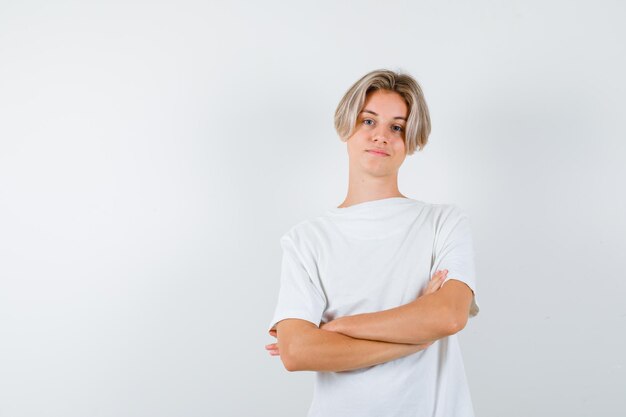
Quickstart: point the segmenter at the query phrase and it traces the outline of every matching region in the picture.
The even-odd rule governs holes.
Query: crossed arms
[[[323,324],[319,328],[309,321],[293,318],[281,320],[276,326],[277,345],[284,367],[289,371],[332,371],[336,372],[357,369],[378,364],[409,355],[424,349],[436,340],[456,333],[463,329],[467,323],[473,292],[465,282],[452,278],[435,291],[423,295],[411,302],[388,310],[342,317]]]

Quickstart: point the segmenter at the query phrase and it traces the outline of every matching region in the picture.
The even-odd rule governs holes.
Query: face
[[[348,139],[347,144],[351,169],[355,169],[373,176],[379,177],[383,176],[396,175],[406,156],[405,139],[406,120],[408,116],[408,106],[402,97],[396,92],[385,90],[375,90],[368,94],[363,107],[357,118],[355,131],[352,136]]]

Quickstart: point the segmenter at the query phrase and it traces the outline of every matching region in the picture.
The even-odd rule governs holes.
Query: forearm
[[[396,343],[415,344],[420,344],[437,340],[455,333],[456,329],[453,323],[453,318],[451,310],[439,300],[435,294],[429,294],[420,297],[409,303],[393,308],[377,312],[352,315],[342,317],[331,322],[330,330],[355,338]]]
[[[322,329],[311,329],[298,336],[298,340],[289,349],[289,353],[291,370],[302,371],[330,371],[337,372],[362,368],[383,363],[415,353],[426,348],[426,345],[408,344],[402,344],[379,341],[357,339],[346,335]]]

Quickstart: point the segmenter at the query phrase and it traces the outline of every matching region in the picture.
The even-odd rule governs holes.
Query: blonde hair
[[[431,128],[429,112],[421,87],[414,78],[409,75],[384,69],[379,69],[370,72],[354,83],[346,92],[336,108],[334,119],[335,128],[341,140],[345,142],[354,133],[357,117],[360,112],[369,93],[379,89],[397,92],[405,101],[409,110],[406,126],[404,141],[407,155],[412,155],[416,150],[421,151],[427,143]]]

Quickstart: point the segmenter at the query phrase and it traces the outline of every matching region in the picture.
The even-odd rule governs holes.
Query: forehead
[[[403,97],[397,92],[385,90],[376,90],[367,94],[361,113],[365,112],[368,113],[374,112],[384,117],[394,118],[397,117],[407,117],[408,107]]]

